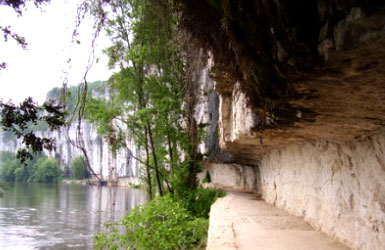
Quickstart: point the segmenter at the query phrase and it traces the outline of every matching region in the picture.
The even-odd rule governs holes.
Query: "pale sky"
[[[5,6],[0,6],[0,25],[5,26],[10,25],[13,32],[25,37],[29,45],[25,51],[10,38],[5,42],[0,32],[0,62],[6,62],[9,66],[4,70],[0,70],[0,98],[5,102],[11,99],[15,103],[19,103],[29,96],[33,97],[39,104],[43,104],[47,92],[54,87],[61,87],[66,76],[64,72],[68,72],[68,85],[75,85],[82,81],[91,52],[92,30],[93,23],[89,17],[80,26],[78,39],[81,44],[71,43],[72,33],[75,26],[76,16],[76,11],[78,0],[55,0],[43,7],[41,11],[32,5],[28,5],[22,16],[18,17],[14,10]],[[109,41],[102,33],[97,40],[96,57],[100,59],[98,63],[94,63],[87,77],[88,82],[99,80],[107,80],[112,73],[107,66],[107,57],[100,51],[109,46]],[[71,63],[67,64],[68,58],[71,58]]]

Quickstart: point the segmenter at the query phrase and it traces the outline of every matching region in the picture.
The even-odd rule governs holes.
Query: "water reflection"
[[[123,217],[127,211],[137,205],[145,203],[147,199],[145,192],[141,190],[115,187],[103,187],[57,184],[35,184],[17,183],[8,185],[8,189],[0,201],[0,249],[92,249],[92,235],[96,232],[104,230],[103,224],[108,221],[116,221]]]

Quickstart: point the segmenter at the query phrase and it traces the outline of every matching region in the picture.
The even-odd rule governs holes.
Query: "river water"
[[[108,221],[116,221],[123,217],[127,212],[135,206],[147,202],[147,197],[144,190],[114,187],[83,186],[74,184],[49,184],[27,183],[13,183],[7,185],[3,198],[0,198],[0,250],[51,249],[59,250],[64,249],[92,249],[93,240],[92,234],[105,230],[103,224]]]

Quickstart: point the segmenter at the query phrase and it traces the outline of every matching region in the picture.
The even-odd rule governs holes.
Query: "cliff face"
[[[301,143],[293,143],[281,149],[274,150],[264,155],[258,163],[261,179],[261,189],[262,195],[266,201],[275,205],[303,218],[316,228],[321,230],[343,242],[355,249],[383,249],[385,239],[385,132],[362,140],[355,140],[344,143],[336,143],[325,141],[317,141]]]
[[[138,182],[139,172],[139,162],[131,157],[130,150],[135,156],[139,153],[137,150],[133,141],[127,142],[128,148],[124,148],[117,151],[115,155],[112,151],[107,141],[97,134],[96,129],[93,125],[84,120],[82,123],[82,131],[85,147],[93,169],[103,180],[117,180],[118,178],[125,177],[132,182]],[[63,171],[68,175],[70,174],[70,167],[73,159],[78,156],[83,156],[82,152],[76,147],[74,145],[76,138],[76,130],[77,124],[73,123],[69,128],[63,128],[59,131],[51,132],[40,132],[42,136],[55,139],[56,146],[56,150],[50,152],[46,151],[46,154],[58,160]],[[22,146],[19,140],[6,138],[4,133],[0,133],[0,151],[16,152]]]
[[[385,6],[377,1],[369,1],[365,3],[341,1],[320,1],[314,6],[316,13],[315,27],[301,38],[299,33],[311,28],[306,24],[300,25],[289,20],[285,27],[297,29],[297,34],[288,29],[287,38],[270,34],[272,46],[269,51],[260,51],[259,57],[265,55],[274,70],[267,67],[260,67],[256,75],[262,82],[268,79],[263,77],[273,73],[285,83],[288,94],[274,100],[277,108],[270,109],[262,105],[255,105],[255,98],[261,98],[251,91],[245,78],[231,76],[234,72],[224,67],[221,60],[214,60],[217,47],[213,49],[214,62],[208,72],[214,81],[215,88],[219,95],[218,136],[220,149],[230,154],[229,161],[235,164],[206,163],[212,178],[212,185],[222,187],[248,191],[253,190],[261,194],[266,201],[303,218],[315,227],[355,249],[383,249],[385,241],[385,75]],[[286,13],[292,13],[290,8],[279,1],[273,2]],[[279,86],[270,81],[271,87],[278,91]],[[225,10],[226,6],[218,4],[215,8]],[[231,12],[221,12],[214,15],[230,15]],[[301,62],[311,63],[305,68],[301,67]],[[235,22],[232,16],[222,19]],[[263,18],[249,15],[243,18]],[[317,34],[316,39],[309,40],[313,34]],[[272,22],[272,33],[277,24]],[[273,10],[266,7],[260,12]],[[297,50],[304,47],[302,54]],[[259,37],[264,42],[267,37]],[[233,4],[238,1],[226,1]],[[257,51],[262,48],[253,47]]]
[[[83,119],[81,123],[81,139],[84,143],[86,152],[93,170],[101,179],[112,181],[119,185],[127,185],[130,183],[139,183],[140,171],[139,166],[139,162],[135,159],[140,153],[133,140],[127,139],[125,147],[113,152],[111,147],[105,139],[97,133],[97,129],[94,125]],[[76,145],[76,141],[78,121],[76,120],[71,123],[69,127],[63,127],[58,131],[50,131],[40,128],[36,135],[48,138],[53,138],[57,147],[53,152],[45,151],[45,154],[56,159],[67,176],[70,176],[71,163],[75,157],[84,156],[82,152]],[[0,151],[17,152],[17,150],[23,146],[20,140],[8,133],[0,132]],[[95,82],[90,84],[90,94],[95,98],[101,98],[108,99],[110,94],[104,82]],[[72,87],[69,92],[67,108],[72,112],[76,101],[76,95],[77,91],[76,87]],[[59,100],[62,90],[58,88],[53,88],[47,95],[47,100]],[[114,126],[122,126],[121,124],[115,123]]]
[[[235,84],[230,95],[224,95],[220,97],[220,109],[224,109],[220,118],[223,130],[222,137],[222,145],[244,162],[253,161],[263,153],[291,142],[312,139],[321,139],[333,141],[350,140],[356,137],[365,136],[377,133],[385,124],[385,105],[383,101],[385,96],[384,80],[385,50],[385,39],[381,37],[377,39],[364,40],[372,34],[383,34],[371,29],[370,22],[375,16],[365,16],[359,8],[353,8],[346,18],[338,23],[335,29],[335,43],[339,44],[338,50],[330,50],[326,62],[315,71],[293,75],[288,75],[288,83],[296,94],[294,98],[289,99],[287,103],[291,108],[287,109],[285,114],[282,110],[274,114],[265,111],[257,112],[248,103],[247,93],[242,92],[242,87],[240,83]],[[380,30],[385,30],[385,20],[378,18],[376,23]],[[354,48],[343,50],[344,46],[348,46],[358,40]],[[286,122],[284,116],[293,116]],[[340,39],[349,37],[352,41]],[[242,154],[247,149],[248,155]],[[362,26],[367,27],[367,30],[363,30]],[[360,40],[364,44],[357,44]],[[224,110],[230,110],[229,114]],[[342,31],[341,26],[345,27]]]

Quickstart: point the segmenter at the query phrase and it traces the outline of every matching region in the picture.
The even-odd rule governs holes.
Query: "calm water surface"
[[[145,203],[147,199],[146,194],[143,190],[113,187],[102,187],[61,184],[41,184],[14,183],[6,185],[7,189],[4,193],[4,197],[0,199],[0,250],[47,249],[92,249],[93,240],[92,235],[96,232],[104,231],[103,224],[108,221],[116,221],[123,217],[134,206]]]

